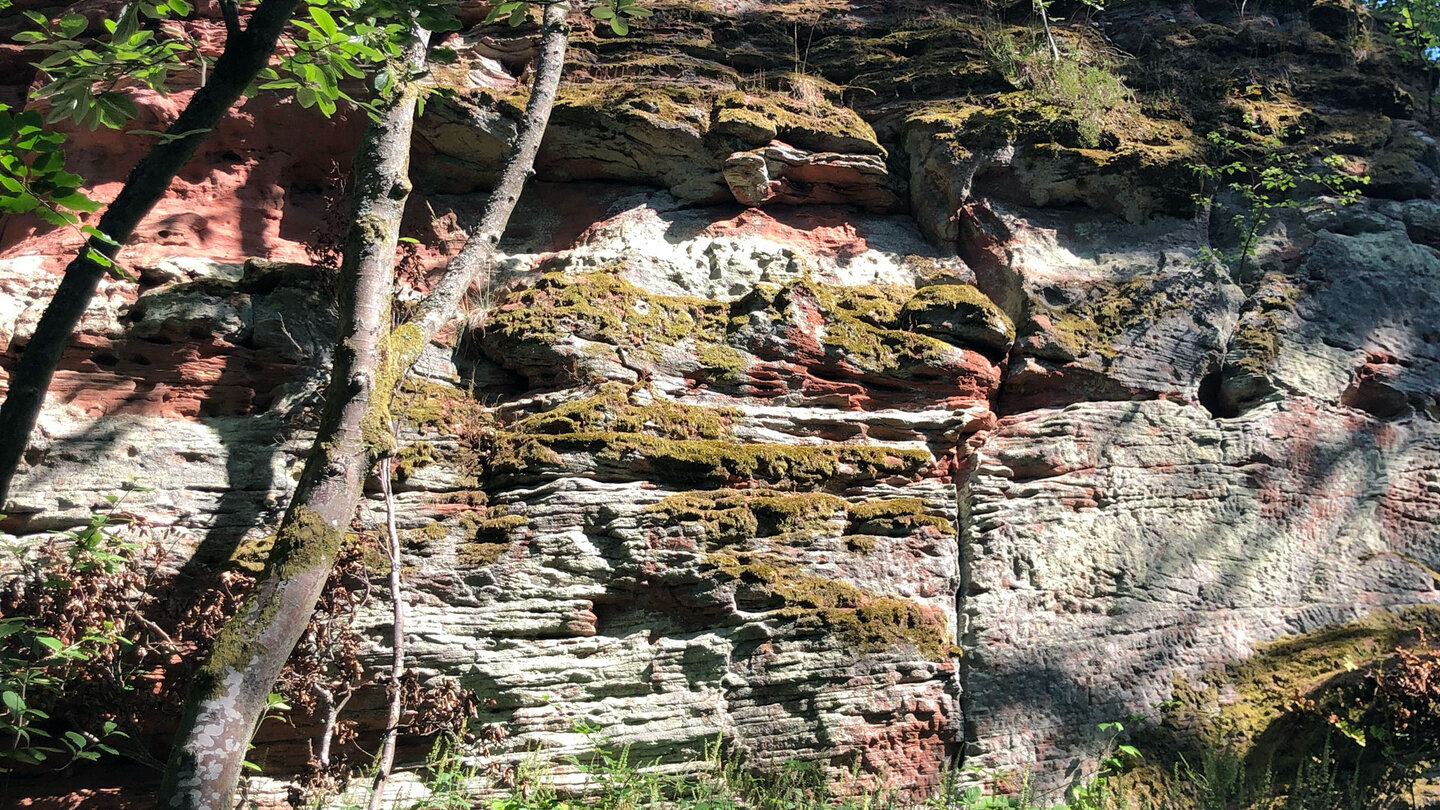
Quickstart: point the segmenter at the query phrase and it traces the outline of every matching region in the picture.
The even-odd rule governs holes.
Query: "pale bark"
[[[238,13],[225,17],[230,35],[209,79],[195,94],[162,139],[134,166],[120,192],[95,227],[119,245],[127,242],[140,222],[168,190],[172,180],[269,61],[281,32],[288,22],[299,0],[263,0],[250,16],[246,29],[239,31]],[[0,511],[4,506],[58,363],[107,268],[92,258],[92,251],[113,260],[119,248],[93,237],[70,264],[10,377],[6,399],[0,407]]]
[[[408,164],[416,94],[411,76],[401,76],[401,90],[370,123],[356,160],[355,205],[345,245],[337,294],[340,320],[330,382],[318,432],[260,583],[216,637],[214,649],[196,676],[157,803],[165,810],[230,810],[247,749],[274,683],[308,622],[353,516],[370,459],[364,428],[374,398],[390,396],[376,385],[389,326],[393,272],[399,225],[409,191]],[[405,66],[414,76],[424,70],[429,33],[417,29],[407,50]]]
[[[265,575],[238,615],[225,624],[195,686],[161,795],[165,810],[228,810],[246,748],[272,686],[309,619],[359,499],[364,476],[376,459],[391,450],[389,403],[395,387],[413,365],[424,347],[454,315],[461,297],[492,256],[529,174],[556,95],[566,49],[568,2],[546,4],[533,89],[521,127],[480,224],[412,320],[386,334],[396,232],[408,182],[402,179],[413,114],[387,115],[369,131],[359,162],[356,217],[347,242],[340,294],[341,326],[321,425],[290,506],[282,522]]]
[[[391,486],[392,466],[388,456],[380,463],[380,477],[385,506],[387,550],[390,562],[389,587],[392,604],[392,662],[389,687],[390,699],[385,734],[368,805],[368,810],[381,810],[384,788],[393,766],[403,706],[402,682],[405,671],[405,613],[402,589],[401,568],[401,548],[395,520],[394,500]]]

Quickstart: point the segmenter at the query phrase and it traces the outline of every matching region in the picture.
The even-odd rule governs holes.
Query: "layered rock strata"
[[[956,763],[1057,788],[1093,769],[1099,725],[1202,695],[1210,712],[1245,698],[1189,688],[1274,640],[1440,600],[1440,441],[1435,322],[1440,319],[1440,153],[1410,99],[1411,77],[1389,52],[1358,56],[1360,12],[1345,3],[1295,3],[1266,19],[1236,18],[1229,5],[1129,3],[1105,15],[1105,33],[1138,60],[1124,71],[1141,97],[1089,143],[1077,113],[1018,84],[988,61],[995,26],[929,4],[845,3],[809,8],[732,2],[659,4],[655,25],[630,45],[582,29],[568,85],[503,261],[448,344],[433,347],[399,398],[406,419],[397,482],[415,666],[474,690],[498,760],[581,754],[598,738],[673,769],[698,768],[717,739],[754,764],[816,761],[845,789],[927,794]],[[328,272],[299,262],[330,184],[307,150],[257,123],[300,113],[259,98],[202,158],[124,256],[140,283],[107,280],[60,372],[5,526],[24,537],[76,524],[129,477],[154,489],[129,495],[125,508],[166,537],[185,571],[241,555],[272,528],[306,446],[333,329]],[[518,75],[529,41],[460,33],[435,80],[456,92],[423,119],[409,232],[422,240],[401,271],[412,296],[478,203],[524,92]],[[1209,218],[1192,198],[1190,164],[1209,159],[1204,133],[1247,116],[1274,131],[1304,125],[1306,144],[1337,151],[1371,179],[1366,200],[1340,209],[1323,199],[1273,219],[1253,256],[1237,262],[1222,197]],[[6,222],[0,328],[11,355],[33,328],[69,235]],[[377,604],[363,618],[371,663],[387,661],[385,613]],[[282,781],[302,748],[273,730],[272,778]],[[788,63],[795,19],[815,32],[803,71]],[[1251,90],[1228,77],[1273,74],[1288,59],[1296,79]],[[353,121],[325,128],[324,143],[354,141]],[[1191,106],[1179,112],[1156,100],[1170,82]],[[373,497],[356,524],[362,535],[379,525]],[[1078,44],[1100,35],[1078,24],[1061,35]],[[172,99],[145,109],[164,120]]]

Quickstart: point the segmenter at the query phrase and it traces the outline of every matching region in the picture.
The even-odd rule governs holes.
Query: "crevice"
[[[1197,396],[1200,405],[1210,413],[1211,417],[1216,419],[1237,417],[1239,413],[1238,407],[1224,395],[1224,376],[1223,367],[1217,362],[1199,381]]]
[[[966,767],[966,758],[976,741],[976,727],[972,720],[973,697],[970,688],[970,668],[971,652],[975,647],[973,630],[968,612],[967,597],[971,589],[973,554],[972,539],[972,495],[970,483],[979,461],[978,449],[962,445],[957,451],[958,457],[954,468],[957,506],[955,518],[958,558],[958,586],[955,596],[956,627],[953,642],[960,651],[956,665],[955,680],[956,702],[959,713],[958,733],[952,757],[953,766],[958,770]]]

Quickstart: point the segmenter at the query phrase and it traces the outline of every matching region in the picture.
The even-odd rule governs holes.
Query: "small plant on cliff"
[[[1440,76],[1440,0],[1368,0],[1369,4],[1382,11],[1388,11],[1394,14],[1390,27],[1392,32],[1402,44],[1410,50],[1412,56],[1425,67],[1427,84],[1427,113],[1433,120],[1434,112],[1434,100]]]
[[[1261,132],[1255,119],[1246,117],[1247,129],[1237,137],[1216,130],[1206,135],[1212,152],[1208,162],[1191,164],[1191,169],[1202,182],[1202,191],[1195,196],[1196,203],[1209,213],[1218,205],[1230,214],[1229,222],[1238,234],[1239,243],[1233,255],[1220,257],[1233,261],[1237,276],[1243,276],[1248,264],[1254,258],[1262,232],[1284,209],[1300,209],[1305,200],[1301,193],[1331,194],[1336,205],[1349,205],[1359,200],[1369,177],[1345,173],[1344,158],[1338,155],[1315,156],[1305,151],[1287,147],[1287,139],[1304,133],[1300,130],[1281,130],[1268,134]],[[1221,196],[1229,191],[1230,200]]]
[[[1017,34],[1008,30],[993,30],[986,33],[985,43],[991,59],[1008,81],[1017,88],[1028,90],[1038,101],[1067,111],[1074,120],[1081,146],[1092,148],[1101,145],[1104,127],[1122,115],[1134,96],[1117,72],[1117,59],[1110,53],[1076,46],[1056,50],[1053,57],[1048,55],[1044,44],[1028,33]]]
[[[21,547],[13,547],[20,569],[6,581],[0,595],[0,608],[6,616],[0,625],[0,772],[24,768],[60,768],[116,751],[110,744],[123,737],[110,707],[96,700],[96,689],[130,690],[128,681],[148,631],[137,611],[135,594],[144,586],[143,544],[124,537],[119,530],[129,522],[117,512],[123,496],[105,496],[110,506],[91,515],[85,526],[58,534],[29,557]],[[93,693],[78,701],[74,694],[81,685]]]

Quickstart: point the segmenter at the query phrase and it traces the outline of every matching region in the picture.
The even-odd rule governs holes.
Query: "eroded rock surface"
[[[936,3],[660,3],[651,29],[626,43],[592,31],[580,16],[570,76],[502,262],[447,345],[431,347],[395,409],[405,416],[397,484],[408,588],[410,656],[425,678],[448,677],[475,691],[496,760],[515,763],[530,749],[578,755],[595,743],[578,722],[640,759],[693,769],[718,738],[756,763],[815,760],[849,791],[888,787],[918,798],[956,763],[1057,788],[1094,768],[1097,726],[1201,694],[1206,712],[1241,699],[1186,686],[1275,640],[1440,600],[1440,440],[1435,322],[1440,322],[1440,155],[1412,98],[1416,83],[1382,46],[1362,57],[1346,3],[1301,3],[1274,18],[1239,17],[1229,3],[1127,3],[1104,14],[1103,31],[1138,60],[1123,71],[1142,100],[1090,138],[1080,112],[1038,97],[990,62],[993,29]],[[165,534],[186,575],[235,564],[270,533],[307,446],[334,321],[329,272],[298,261],[324,255],[325,207],[342,204],[336,165],[317,162],[354,141],[355,120],[322,127],[285,102],[250,100],[121,255],[140,283],[107,280],[63,363],[5,526],[24,537],[76,524],[130,476],[153,490],[129,494],[124,508]],[[421,121],[402,290],[413,299],[474,213],[518,112],[531,40],[474,29],[449,40],[456,57],[433,76],[450,91]],[[1365,201],[1340,210],[1322,198],[1268,222],[1254,256],[1237,261],[1235,233],[1195,204],[1191,164],[1208,158],[1203,133],[1246,119],[1269,131],[1303,126],[1302,145],[1334,150],[1372,178]],[[42,310],[69,235],[9,220],[0,263],[0,336],[7,370]],[[254,795],[275,800],[305,754],[301,727],[267,734],[274,753]],[[362,616],[368,663],[388,662],[388,617],[377,603]],[[816,32],[805,70],[795,71],[795,21]],[[1282,54],[1292,77],[1255,91],[1232,77],[1274,74]],[[171,117],[176,99],[140,99],[148,121]],[[356,700],[362,731],[377,727],[379,701]],[[354,528],[373,534],[381,509],[372,496]],[[118,164],[124,144],[99,138],[94,154]],[[115,178],[96,167],[96,196],[112,195]],[[1060,31],[1075,42],[1100,34],[1079,24]],[[297,143],[298,119],[322,134]]]

